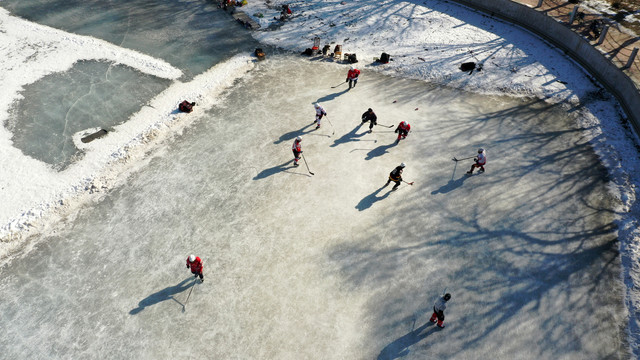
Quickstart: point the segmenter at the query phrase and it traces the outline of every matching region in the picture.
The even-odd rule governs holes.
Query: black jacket
[[[375,125],[377,121],[377,117],[376,114],[372,111],[373,112],[366,111],[366,112],[362,114],[362,121],[372,121]]]
[[[401,177],[403,170],[404,169],[400,166],[397,166],[389,175],[390,179],[394,180],[395,181],[402,181],[402,177]]]

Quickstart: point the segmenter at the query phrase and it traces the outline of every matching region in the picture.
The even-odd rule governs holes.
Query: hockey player
[[[202,282],[204,281],[203,276],[203,266],[201,258],[198,257],[194,255],[190,255],[187,259],[186,263],[186,267],[189,268],[196,278],[199,276]]]
[[[387,182],[384,186],[388,186],[391,181],[395,182],[395,184],[393,188],[392,187],[392,191],[394,191],[400,186],[402,181],[403,181],[402,176],[403,170],[406,166],[405,163],[402,163],[390,172],[388,181]]]
[[[451,299],[451,295],[448,293],[446,293],[434,303],[434,308],[433,306],[434,311],[430,319],[430,322],[435,323],[437,320],[437,326],[444,329],[445,325],[443,323],[445,318],[444,311],[446,308],[446,302]]]
[[[302,154],[301,143],[302,138],[299,135],[294,141],[293,146],[292,144],[292,149],[294,156],[294,166],[299,166],[298,162],[300,158],[300,154]]]
[[[326,111],[323,108],[319,103],[315,103],[314,105],[316,113],[316,116],[314,122],[315,123],[317,124],[316,129],[320,128],[321,124],[321,121],[322,117],[327,115]]]
[[[361,125],[362,125],[368,121],[370,121],[369,128],[369,133],[371,133],[374,125],[377,125],[377,117],[376,115],[370,107],[366,112],[362,114],[362,121]]]
[[[401,121],[397,127],[394,132],[399,134],[398,135],[396,142],[397,143],[401,140],[406,138],[411,128],[410,124],[405,121]]]
[[[360,72],[360,71],[352,66],[351,66],[347,76],[346,82],[349,82],[349,89],[356,86]]]
[[[486,165],[487,158],[485,150],[483,148],[479,148],[481,149],[478,149],[478,154],[474,159],[475,163],[471,165],[471,169],[466,173],[468,174],[472,174],[475,168],[480,168],[479,173],[484,173],[485,169],[484,168],[485,163]]]

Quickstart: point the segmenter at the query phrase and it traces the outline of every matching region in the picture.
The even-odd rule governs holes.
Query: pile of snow
[[[132,160],[142,159],[149,147],[181,129],[197,116],[198,111],[188,115],[177,112],[177,104],[185,99],[197,102],[199,111],[212,107],[218,95],[253,67],[253,60],[242,54],[209,70],[186,84],[177,81],[124,123],[99,141],[83,144],[81,148],[87,152],[83,159],[61,172],[57,172],[45,163],[26,156],[12,145],[10,132],[4,127],[0,128],[0,157],[4,160],[0,177],[0,196],[3,204],[0,208],[0,259],[7,261],[7,255],[21,247],[28,236],[42,231],[61,217],[69,215],[79,204],[96,197],[92,194],[112,188],[127,170],[141,165]],[[0,9],[0,59],[0,82],[4,85],[0,96],[0,122],[7,122],[9,105],[20,99],[20,92],[28,85],[47,75],[68,70],[77,62],[83,60],[102,60],[126,65],[148,74],[168,79],[178,79],[182,72],[162,60],[94,38],[72,34],[10,16],[6,10]],[[73,137],[80,137],[84,132]]]

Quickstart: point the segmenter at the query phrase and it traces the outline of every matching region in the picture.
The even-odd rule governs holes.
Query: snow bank
[[[213,105],[217,96],[253,67],[253,60],[247,56],[237,56],[184,83],[177,81],[124,123],[99,141],[82,145],[86,153],[83,159],[61,172],[56,172],[47,165],[24,155],[11,145],[10,134],[4,127],[0,131],[0,156],[3,160],[3,168],[0,174],[0,196],[3,204],[0,210],[0,259],[7,260],[7,255],[24,245],[24,240],[30,235],[44,230],[47,226],[68,215],[80,204],[96,196],[89,196],[114,186],[125,172],[141,165],[136,163],[152,145],[179,131],[202,112]],[[24,86],[52,73],[68,70],[77,60],[102,59],[128,65],[143,72],[168,79],[177,79],[182,73],[161,60],[93,38],[74,35],[9,16],[5,10],[0,9],[0,57],[4,59],[1,64],[0,81],[4,86],[0,99],[3,106],[0,110],[0,121],[6,121],[8,106],[19,97],[19,93]],[[195,113],[185,114],[177,112],[177,104],[185,98],[197,103]]]

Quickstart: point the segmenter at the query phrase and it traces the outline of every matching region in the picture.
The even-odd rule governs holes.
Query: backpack
[[[389,63],[390,59],[390,55],[386,53],[382,53],[380,58],[380,62],[385,64]]]
[[[183,112],[189,113],[193,111],[193,107],[195,104],[195,102],[191,103],[190,103],[186,100],[184,100],[179,106],[179,110]]]

